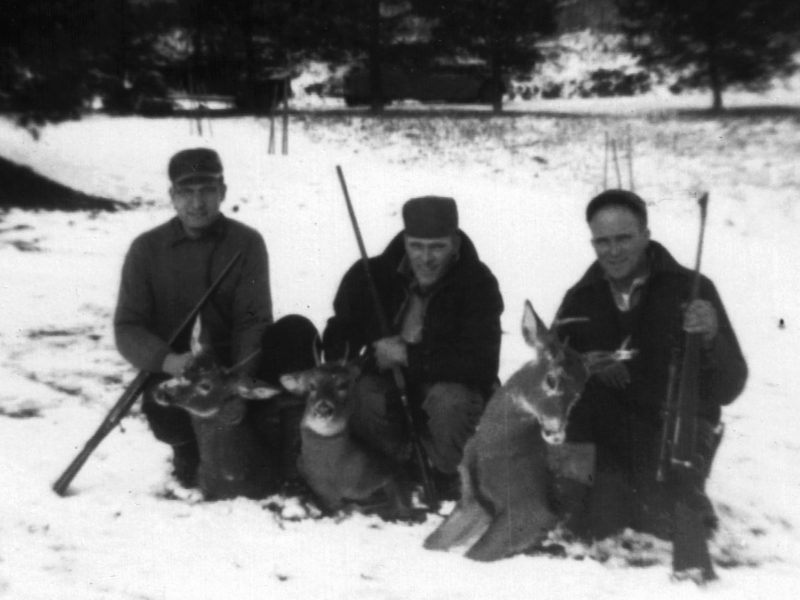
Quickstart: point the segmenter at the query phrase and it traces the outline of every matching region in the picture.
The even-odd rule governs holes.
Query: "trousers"
[[[473,434],[484,408],[484,399],[477,390],[463,384],[450,382],[440,382],[420,386],[409,395],[411,408],[418,435],[436,469],[445,474],[455,473],[463,455],[463,450],[467,441]],[[354,412],[350,420],[352,434],[377,450],[400,462],[405,462],[411,457],[410,437],[398,391],[393,381],[387,376],[367,373],[361,376],[353,387]]]

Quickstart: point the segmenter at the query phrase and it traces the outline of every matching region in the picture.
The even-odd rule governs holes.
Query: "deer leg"
[[[471,540],[477,539],[484,533],[491,523],[491,515],[476,499],[473,488],[474,483],[473,476],[468,467],[469,458],[473,456],[474,449],[468,444],[466,451],[468,457],[459,468],[461,483],[461,498],[451,513],[445,520],[424,542],[425,548],[435,550],[446,550],[456,546],[465,545]]]
[[[556,518],[546,507],[542,506],[538,510],[512,513],[506,512],[495,517],[488,529],[466,554],[468,558],[480,561],[492,561],[507,557],[524,551],[544,539],[556,523]]]
[[[448,550],[454,547],[463,545],[481,536],[491,524],[491,517],[487,511],[475,501],[465,502],[461,500],[456,506],[452,512],[438,528],[425,539],[424,548],[431,550]]]

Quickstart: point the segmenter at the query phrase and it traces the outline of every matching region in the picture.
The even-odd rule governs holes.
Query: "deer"
[[[304,407],[299,427],[301,443],[297,466],[301,476],[318,500],[325,512],[332,514],[348,506],[371,500],[382,492],[387,500],[374,511],[387,520],[418,519],[417,513],[409,508],[410,500],[406,498],[396,476],[398,468],[388,457],[367,447],[351,436],[348,423],[353,409],[351,387],[360,373],[359,360],[326,363],[318,349],[319,336],[313,338],[313,367],[278,375],[280,387],[237,374],[238,366],[222,368],[202,340],[202,326],[198,318],[193,327],[191,341],[192,360],[182,376],[159,384],[154,399],[162,405],[182,408],[190,413],[201,453],[198,485],[206,498],[215,499],[237,496],[263,497],[269,489],[272,469],[267,460],[268,453],[252,428],[243,422],[246,401],[268,401]]]
[[[305,408],[300,427],[302,443],[298,467],[301,475],[316,496],[325,512],[332,514],[350,507],[360,508],[382,494],[386,500],[372,509],[384,520],[418,520],[419,514],[410,507],[410,496],[398,480],[398,464],[362,443],[351,435],[349,423],[353,410],[353,386],[361,370],[357,359],[348,362],[345,357],[339,361],[326,363],[318,358],[316,367],[298,372],[286,374],[280,377],[281,385],[291,393],[305,400]]]
[[[535,350],[535,358],[518,369],[490,398],[473,437],[467,442],[459,469],[461,496],[451,513],[425,540],[424,547],[433,550],[449,550],[456,547],[467,547],[465,557],[479,561],[493,561],[529,550],[546,539],[558,520],[550,502],[553,456],[565,472],[582,470],[567,457],[551,450],[564,443],[569,415],[590,376],[614,363],[631,359],[636,352],[627,348],[627,339],[617,351],[594,351],[581,354],[559,340],[555,332],[557,321],[549,330],[535,312],[530,302],[526,300],[523,311],[522,334],[526,344]]]
[[[262,499],[277,488],[275,461],[264,441],[245,417],[247,409],[246,400],[277,400],[283,389],[240,374],[241,367],[256,357],[257,352],[230,368],[220,366],[209,346],[203,339],[201,320],[198,316],[193,325],[190,344],[192,358],[182,376],[162,382],[157,387],[154,394],[155,401],[164,406],[179,407],[190,414],[198,445],[200,460],[197,477],[199,488],[205,498],[211,500],[243,496]]]

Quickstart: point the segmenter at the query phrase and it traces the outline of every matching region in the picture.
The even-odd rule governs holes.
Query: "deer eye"
[[[212,387],[212,384],[208,381],[203,381],[198,384],[197,389],[201,394],[207,394],[211,391]]]
[[[545,385],[551,390],[556,390],[558,383],[558,378],[552,373],[548,373],[545,377]]]

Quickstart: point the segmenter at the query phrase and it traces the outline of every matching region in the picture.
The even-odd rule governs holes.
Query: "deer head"
[[[295,395],[305,399],[306,407],[302,422],[303,426],[323,436],[333,436],[345,431],[353,408],[349,400],[351,386],[360,373],[360,364],[356,361],[346,362],[347,352],[340,361],[329,363],[324,362],[319,352],[315,352],[316,367],[307,370],[283,375],[280,380],[285,389]]]
[[[593,351],[582,354],[569,347],[568,343],[560,340],[553,330],[558,326],[557,321],[551,329],[547,328],[535,312],[530,302],[526,300],[522,320],[522,334],[526,343],[536,351],[536,359],[524,366],[512,376],[506,386],[512,390],[512,397],[516,404],[526,412],[535,416],[540,423],[544,440],[551,444],[563,443],[570,411],[579,398],[589,377],[614,363],[632,358],[636,352],[627,348],[628,339],[619,350],[611,351]]]
[[[266,400],[280,393],[281,389],[268,386],[253,379],[239,374],[238,371],[250,360],[254,358],[257,352],[230,368],[221,367],[215,359],[209,345],[202,341],[202,325],[199,316],[193,326],[190,347],[192,354],[192,359],[181,376],[164,382],[157,387],[154,398],[161,405],[179,407],[200,418],[212,418],[235,399]]]

